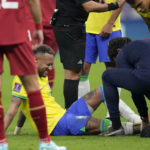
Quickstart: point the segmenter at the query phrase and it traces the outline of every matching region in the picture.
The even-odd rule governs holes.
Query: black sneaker
[[[107,131],[103,133],[100,133],[99,136],[121,136],[125,135],[125,133],[123,127],[121,127],[118,129],[117,130],[115,129],[111,126],[112,127],[109,127]]]

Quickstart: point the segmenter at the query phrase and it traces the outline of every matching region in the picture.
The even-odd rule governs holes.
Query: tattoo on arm
[[[15,99],[13,99],[12,98],[11,103],[17,103],[19,101]]]
[[[11,102],[11,104],[15,104],[16,103],[18,107],[19,107],[22,99],[16,97],[12,97]]]
[[[97,95],[97,94],[96,90],[94,90],[90,92],[83,96],[84,99],[87,100],[92,98],[92,97]]]
[[[12,117],[13,115],[11,113],[7,112],[7,115],[8,117]]]

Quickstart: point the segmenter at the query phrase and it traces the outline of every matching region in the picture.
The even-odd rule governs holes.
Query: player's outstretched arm
[[[89,1],[82,4],[82,7],[88,12],[103,12],[117,9],[123,6],[125,2],[125,0],[118,0],[114,3],[112,3],[108,4],[104,2],[104,3],[92,1]]]
[[[12,96],[12,98],[10,106],[8,110],[4,119],[4,126],[5,132],[7,129],[10,125],[16,114],[21,103],[21,100],[23,99],[16,97]]]

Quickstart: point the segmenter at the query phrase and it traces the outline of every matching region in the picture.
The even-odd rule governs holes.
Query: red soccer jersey
[[[51,17],[53,12],[56,7],[56,0],[41,0],[40,3],[41,1],[42,12],[42,16],[43,20],[42,21],[43,25],[49,25]]]
[[[42,23],[45,27],[46,26],[50,24],[50,20],[53,12],[56,7],[56,0],[40,0],[42,13]],[[30,6],[26,5],[26,15],[28,26],[29,27],[32,23],[33,25],[33,21],[30,10],[29,11],[29,7]]]
[[[25,0],[0,0],[0,45],[8,45],[17,44],[25,41],[26,39],[27,34],[26,33],[26,29],[25,8]]]
[[[28,1],[26,0],[26,4],[25,7],[26,11],[26,15],[27,23],[29,24],[33,23],[31,24],[34,24],[33,18],[31,14],[30,7],[29,9]]]

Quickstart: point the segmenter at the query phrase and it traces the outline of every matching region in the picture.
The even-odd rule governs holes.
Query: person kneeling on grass
[[[142,121],[141,130],[141,137],[150,137],[150,126],[148,113],[148,109],[146,101],[145,96],[150,100],[150,50],[149,52],[150,46],[150,39],[148,39],[132,41],[128,38],[124,37],[125,38],[116,38],[112,39],[109,43],[108,50],[108,54],[112,62],[116,63],[116,68],[112,69],[110,69],[104,72],[102,78],[103,82],[104,92],[108,109],[110,114],[110,119],[112,122],[112,126],[102,135],[107,136],[117,136],[124,135],[124,129],[122,126],[120,119],[120,115],[118,107],[119,105],[119,98],[118,94],[117,87],[120,87],[125,89],[131,92],[132,96],[132,99],[137,109]]]
[[[111,125],[111,121],[107,119],[100,119],[92,117],[92,114],[104,100],[103,89],[99,87],[82,97],[72,104],[70,108],[66,110],[62,108],[59,104],[57,104],[54,98],[51,94],[51,92],[50,88],[48,84],[47,75],[48,71],[52,69],[53,64],[54,60],[54,54],[52,50],[48,47],[44,45],[44,46],[39,47],[35,52],[34,50],[35,59],[39,76],[39,83],[44,102],[46,108],[46,112],[48,128],[49,135],[86,135],[93,134],[97,135],[97,134],[105,132]],[[13,81],[12,94],[12,99],[11,104],[7,113],[4,120],[5,126],[5,132],[18,110],[19,106],[20,106],[23,113],[27,119],[31,122],[32,126],[36,129],[35,125],[30,115],[30,112],[28,108],[28,100],[27,95],[23,86],[21,82],[17,76],[16,76]],[[125,123],[121,123],[124,128],[126,134],[135,134],[140,132],[140,125],[134,125],[133,123],[127,122]]]

